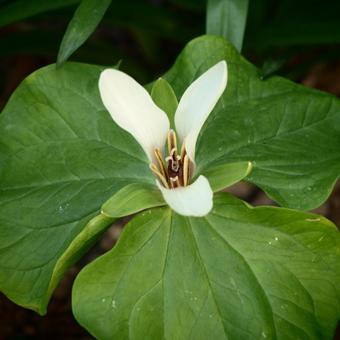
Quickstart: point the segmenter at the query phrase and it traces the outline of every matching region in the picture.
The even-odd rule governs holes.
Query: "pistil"
[[[186,153],[185,146],[183,143],[180,156],[178,153],[177,146],[177,138],[175,132],[172,130],[170,130],[167,137],[167,147],[169,156],[166,157],[164,162],[160,149],[155,149],[154,151],[157,164],[151,163],[150,168],[155,175],[160,180],[164,187],[169,188],[175,188],[188,185],[190,178],[190,161]]]

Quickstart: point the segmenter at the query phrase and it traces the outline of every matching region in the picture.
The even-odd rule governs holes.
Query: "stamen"
[[[185,155],[183,161],[182,167],[183,169],[183,186],[187,186],[189,181],[190,170],[189,168],[190,164],[189,160],[188,155]]]
[[[164,186],[164,187],[169,189],[169,185],[166,179],[161,173],[158,168],[155,164],[151,163],[149,166],[152,172],[157,176]]]
[[[162,155],[159,149],[155,149],[154,151],[159,167],[161,173],[166,180],[167,182],[168,180],[168,176],[167,172],[163,159]]]
[[[169,155],[171,155],[172,150],[175,149],[177,153],[177,141],[176,134],[173,130],[169,130],[167,138],[168,152]]]
[[[181,149],[181,153],[182,154],[178,155],[176,134],[173,130],[169,130],[167,137],[168,157],[165,158],[165,162],[160,150],[155,148],[154,152],[157,163],[151,163],[150,168],[151,170],[161,182],[165,188],[175,188],[188,185],[191,177],[191,164],[188,156],[183,142]]]
[[[183,161],[186,154],[187,154],[185,146],[185,145],[184,141],[181,147],[181,156],[180,156]]]

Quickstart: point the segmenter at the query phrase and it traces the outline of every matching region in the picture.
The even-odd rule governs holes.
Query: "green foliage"
[[[162,195],[159,189],[153,185],[149,185],[137,183],[133,183],[126,186],[113,195],[110,199],[103,204],[102,209],[102,213],[106,216],[117,218],[120,217],[128,216],[146,209],[160,206],[165,205]]]
[[[59,65],[66,61],[72,53],[82,45],[87,39],[95,29],[100,22],[106,11],[111,3],[111,0],[102,0],[98,2],[97,0],[82,0],[68,26],[62,41],[60,47],[57,60],[57,64]]]
[[[243,41],[246,24],[248,8],[248,0],[208,0],[207,13],[207,26],[206,30],[207,34],[212,34],[222,36],[234,44],[238,51],[242,50]]]
[[[76,4],[80,2],[80,0],[43,0],[45,1],[37,0],[14,0],[9,4],[1,8],[0,15],[0,27],[5,26],[14,22],[42,13],[70,6]]]
[[[218,165],[214,167],[209,168],[206,172],[203,173],[208,179],[212,189],[216,192],[226,188],[242,180],[249,175],[252,169],[252,162],[238,162],[236,163],[230,163]]]
[[[177,53],[186,42],[205,32],[204,21],[206,6],[206,0],[171,0],[172,5],[155,3],[148,0],[131,0],[127,1],[114,1],[108,9],[101,25],[103,29],[93,36],[73,55],[72,59],[89,63],[110,65],[123,58],[123,68],[140,80],[149,81],[157,74],[161,74],[173,61]],[[287,63],[280,73],[295,79],[299,78],[314,64],[339,59],[340,53],[336,45],[329,48],[315,48],[316,44],[334,44],[340,42],[340,27],[338,23],[340,1],[330,0],[326,7],[323,0],[283,0],[274,2],[270,0],[250,1],[243,50],[246,56],[260,65],[270,56],[275,60],[290,59],[294,58],[294,63]],[[0,38],[0,57],[5,64],[9,58],[18,54],[27,54],[40,59],[54,61],[57,56],[62,35],[62,31],[66,28],[79,0],[10,0],[0,3],[0,26],[4,26],[21,20],[25,20],[4,31]],[[10,69],[5,68],[0,75],[0,80],[6,78]],[[296,58],[297,55],[304,54],[309,51],[307,58]],[[106,34],[119,31],[119,38]],[[127,41],[130,46],[126,48]]]
[[[261,72],[247,61],[227,42],[222,38],[208,36],[194,39],[186,46],[169,72],[164,76],[172,86],[179,99],[187,86],[199,75],[221,59],[225,59],[228,64],[228,86],[221,99],[201,131],[196,150],[197,172],[201,173],[215,165],[243,161],[252,161],[253,169],[247,179],[263,189],[269,196],[283,206],[304,209],[310,209],[320,206],[328,197],[340,172],[340,136],[339,132],[340,120],[340,100],[334,96],[298,85],[281,77],[272,77],[263,81]]]
[[[205,218],[187,218],[176,215],[167,208],[150,209],[141,213],[126,227],[118,244],[114,249],[85,268],[75,282],[73,308],[76,317],[92,334],[100,338],[204,338],[228,339],[292,338],[331,339],[340,315],[340,235],[332,224],[320,216],[279,208],[254,208],[226,194],[216,195],[213,211]],[[43,314],[52,293],[65,271],[95,242],[115,218],[164,204],[144,152],[133,138],[115,124],[101,102],[98,90],[98,79],[103,67],[67,62],[61,69],[51,65],[32,74],[17,88],[0,117],[0,290],[15,302]],[[243,178],[263,188],[271,197],[284,206],[306,209],[318,206],[327,198],[340,172],[340,100],[330,95],[302,87],[280,77],[274,77],[264,80],[261,71],[247,61],[223,37],[205,36],[190,42],[161,81],[156,82],[153,92],[154,99],[171,116],[176,106],[175,99],[180,97],[191,82],[222,58],[228,63],[228,87],[200,132],[196,152],[196,172],[207,175],[214,189],[218,190]],[[254,166],[249,174],[249,161]]]
[[[340,273],[340,238],[335,226],[325,219],[315,215],[285,209],[269,207],[253,208],[226,194],[216,197],[213,212],[205,218],[186,218],[176,215],[166,208],[150,210],[139,215],[127,225],[116,247],[84,268],[78,276],[73,289],[73,309],[75,317],[94,337],[101,339],[208,339],[331,339],[340,313],[339,287]]]
[[[0,117],[0,231],[0,289],[11,299],[21,305],[44,313],[50,295],[48,287],[56,274],[55,269],[59,260],[90,219],[98,213],[102,204],[114,193],[131,182],[154,183],[154,179],[148,168],[148,163],[144,153],[131,137],[112,122],[111,118],[104,109],[100,100],[97,84],[101,67],[68,63],[58,70],[52,65],[42,69],[29,76],[16,90]]]
[[[174,118],[178,103],[175,93],[170,85],[165,79],[159,78],[153,85],[151,92],[151,96],[156,105],[162,109],[167,115],[169,119],[170,123],[172,129],[175,129]]]

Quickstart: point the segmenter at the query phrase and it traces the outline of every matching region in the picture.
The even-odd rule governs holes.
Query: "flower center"
[[[151,163],[150,168],[155,175],[160,180],[164,187],[168,188],[175,188],[188,185],[190,178],[190,161],[186,152],[185,147],[183,142],[180,155],[178,154],[177,145],[177,139],[176,134],[173,130],[169,130],[167,138],[167,142],[168,156],[164,159],[160,150],[155,148],[154,153],[158,164]]]

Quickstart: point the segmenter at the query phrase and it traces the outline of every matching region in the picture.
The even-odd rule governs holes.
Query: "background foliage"
[[[123,59],[122,68],[135,76],[140,82],[147,82],[170,67],[175,57],[188,40],[205,33],[205,18],[206,0],[132,0],[128,2],[120,1],[113,1],[96,31],[84,45],[70,59],[97,64],[111,65]],[[326,7],[322,0],[302,1],[285,0],[276,2],[268,0],[250,1],[244,41],[243,54],[258,66],[264,66],[265,75],[281,66],[280,74],[298,80],[314,63],[339,60],[340,27],[338,21],[340,10],[340,3],[335,0],[328,1]],[[2,105],[20,80],[33,70],[41,66],[55,61],[64,32],[80,0],[47,0],[43,2],[35,0],[1,0],[0,5],[0,60],[0,87],[2,95],[1,100]]]
[[[71,60],[97,64],[113,65],[122,59],[122,69],[133,75],[141,82],[147,82],[154,79],[170,67],[175,58],[186,42],[195,37],[205,33],[205,18],[206,2],[202,0],[186,0],[150,1],[133,0],[123,2],[113,1],[96,31],[83,46],[72,55]],[[295,80],[307,82],[310,71],[323,64],[335,66],[340,56],[340,27],[338,20],[340,13],[340,3],[336,1],[328,1],[326,7],[324,1],[316,0],[309,1],[303,0],[298,2],[289,0],[277,2],[267,0],[249,1],[249,12],[244,40],[243,54],[261,69],[263,78],[275,72]],[[68,24],[79,2],[75,0],[47,0],[43,2],[35,0],[0,0],[0,108],[4,105],[12,91],[25,76],[40,67],[55,61],[57,58],[59,47]],[[337,93],[337,88],[333,86],[332,91]]]

